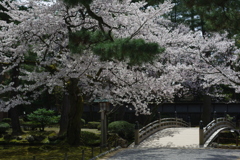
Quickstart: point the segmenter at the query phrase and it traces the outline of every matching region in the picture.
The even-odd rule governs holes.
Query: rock
[[[16,139],[18,140],[22,140],[23,139],[22,136],[17,136]]]
[[[213,142],[211,145],[211,147],[217,148],[218,147],[218,143]]]
[[[47,136],[39,135],[33,135],[33,137],[35,140],[36,141],[41,141],[45,139],[46,137]]]
[[[58,136],[50,136],[48,137],[49,141],[53,141],[58,140]]]
[[[26,138],[27,141],[31,143],[35,141],[34,137],[32,135],[28,135]]]
[[[128,147],[128,141],[122,138],[117,134],[111,134],[111,136],[109,136],[108,143],[110,146],[116,146],[114,147],[119,146],[120,146],[124,148]]]
[[[126,148],[128,145],[128,141],[124,139],[120,138],[119,138],[117,142],[118,142],[118,146],[119,144],[122,148]]]
[[[3,136],[4,140],[9,140],[13,137],[11,135],[7,134]]]

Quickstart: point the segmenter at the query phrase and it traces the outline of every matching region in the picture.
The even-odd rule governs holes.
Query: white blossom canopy
[[[210,61],[215,61],[217,56],[224,55],[230,49],[234,48],[234,42],[219,34],[209,37],[203,37],[200,33],[190,31],[188,27],[181,25],[174,27],[163,15],[171,10],[173,6],[170,1],[166,1],[158,6],[143,8],[146,4],[145,2],[131,3],[131,0],[124,0],[120,2],[117,0],[108,1],[104,0],[95,0],[91,3],[90,8],[97,16],[102,18],[102,22],[100,25],[98,20],[87,14],[87,9],[81,4],[71,7],[59,1],[50,5],[45,3],[39,3],[39,1],[27,1],[21,2],[17,1],[9,2],[5,0],[0,4],[8,10],[4,12],[11,17],[11,24],[0,20],[0,59],[2,67],[1,76],[16,68],[22,73],[16,76],[24,82],[16,86],[13,82],[5,84],[0,84],[0,96],[8,92],[15,92],[16,94],[6,99],[6,104],[1,106],[1,110],[7,111],[11,108],[21,104],[30,104],[32,99],[36,99],[44,90],[52,91],[55,86],[60,86],[64,88],[69,78],[79,78],[79,85],[84,95],[91,95],[90,101],[99,97],[109,99],[111,103],[116,105],[123,104],[132,104],[137,114],[151,114],[148,105],[150,102],[159,103],[172,100],[177,91],[183,88],[183,83],[187,83],[194,87],[194,82],[200,77],[203,81],[202,86],[205,87],[219,83],[233,84],[227,77],[238,77],[238,74],[223,64],[216,66],[211,65]],[[128,59],[121,61],[114,59],[110,61],[100,61],[98,56],[94,55],[90,49],[85,49],[82,54],[72,53],[69,48],[69,33],[83,29],[91,30],[100,30],[107,33],[111,33],[115,38],[143,39],[148,42],[155,42],[166,50],[157,56],[153,62],[148,63],[136,66],[128,66]],[[25,68],[23,64],[27,64],[32,67],[31,71]],[[50,67],[54,68],[54,72],[50,72],[45,67]],[[18,6],[26,6],[27,10],[21,10]],[[204,55],[211,51],[211,56],[207,57]],[[29,60],[29,56],[33,56],[34,61]]]

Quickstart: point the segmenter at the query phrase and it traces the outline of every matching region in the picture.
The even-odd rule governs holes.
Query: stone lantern
[[[107,144],[107,113],[109,110],[109,104],[108,100],[100,100],[99,102],[100,106],[101,120],[101,146],[103,146]]]

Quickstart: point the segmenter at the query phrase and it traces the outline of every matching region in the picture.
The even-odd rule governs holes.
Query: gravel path
[[[240,160],[240,150],[220,149],[180,149],[152,148],[130,148],[132,149],[128,149],[122,150],[111,156],[112,157],[105,158],[105,160],[204,160]]]

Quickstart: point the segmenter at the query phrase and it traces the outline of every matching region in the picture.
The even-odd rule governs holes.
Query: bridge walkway
[[[135,146],[135,148],[199,148],[199,128],[197,127],[182,128],[178,127],[180,128],[167,128],[159,131],[153,134],[140,143],[140,144]],[[133,147],[134,147],[134,145],[130,146]]]

